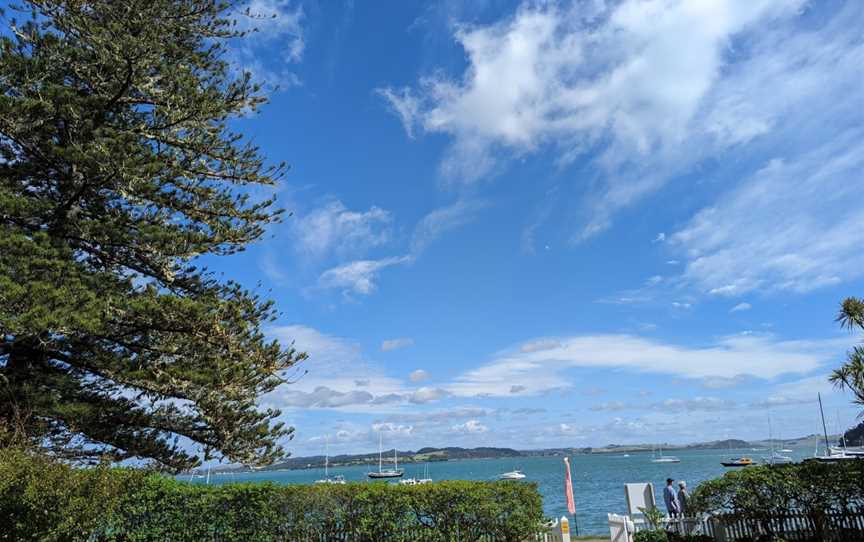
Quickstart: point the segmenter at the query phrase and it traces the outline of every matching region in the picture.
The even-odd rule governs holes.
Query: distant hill
[[[521,457],[523,453],[510,448],[484,447],[473,448],[449,447],[440,448],[426,447],[415,451],[398,451],[399,464],[403,464],[469,459],[484,459],[506,457]],[[274,470],[320,468],[324,466],[324,455],[290,458],[285,461],[268,466],[261,470]],[[378,465],[378,453],[336,455],[329,458],[329,466]],[[392,462],[393,449],[383,452],[385,464]]]
[[[458,447],[425,447],[415,451],[407,450],[398,452],[399,464],[405,464],[474,459],[490,459],[511,457],[561,456],[583,454],[600,454],[651,453],[655,446],[650,444],[611,444],[601,447],[569,447],[532,450],[516,450],[511,448],[495,447],[464,448]],[[715,441],[695,443],[684,445],[661,444],[664,451],[683,450],[718,449],[766,448],[770,446],[769,441],[754,441],[750,442],[738,439],[726,439]],[[260,470],[287,470],[317,468],[323,468],[325,459],[323,455],[293,457]],[[346,454],[329,457],[329,466],[378,465],[378,452],[361,454]],[[791,446],[814,446],[825,438],[815,434],[793,439],[774,440],[774,445]],[[385,463],[392,464],[393,448],[383,453]],[[233,466],[215,469],[225,471],[245,471],[249,468]],[[851,431],[853,437],[859,438],[857,431],[864,432],[864,424]],[[838,439],[836,435],[829,437],[833,443]]]

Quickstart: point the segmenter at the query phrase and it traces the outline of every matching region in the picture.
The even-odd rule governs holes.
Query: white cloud
[[[430,374],[426,371],[421,369],[416,370],[411,372],[408,378],[413,382],[420,382],[428,379]]]
[[[414,345],[414,340],[411,338],[398,338],[392,339],[384,340],[381,345],[380,349],[385,352],[404,348],[409,347]]]
[[[372,430],[377,433],[386,433],[392,435],[405,437],[410,436],[414,433],[414,426],[412,425],[397,424],[390,422],[385,422],[381,423],[376,423],[372,425]]]
[[[348,340],[323,333],[310,327],[301,325],[289,325],[269,328],[266,334],[277,339],[284,345],[292,344],[299,351],[309,353],[309,358],[301,364],[299,375],[286,375],[292,383],[280,387],[266,397],[265,401],[277,407],[292,406],[296,407],[337,408],[353,406],[372,411],[367,406],[375,404],[376,398],[398,393],[400,402],[404,400],[403,394],[408,393],[402,382],[386,375],[378,366],[364,359],[360,347]]]
[[[408,394],[408,399],[411,403],[418,404],[422,404],[439,400],[449,395],[449,392],[441,388],[420,387],[416,390],[409,395]]]
[[[750,310],[753,306],[749,303],[743,302],[736,305],[730,309],[730,312],[735,313],[733,312],[738,312]]]
[[[315,258],[322,258],[331,254],[344,255],[361,253],[371,248],[382,246],[391,239],[392,219],[389,212],[374,206],[365,212],[349,211],[341,201],[332,201],[306,214],[291,219],[291,233],[298,253]]]
[[[773,160],[740,186],[727,194],[714,205],[699,212],[673,239],[686,253],[688,260],[683,276],[686,281],[712,295],[736,296],[755,291],[783,291],[804,292],[856,278],[864,272],[864,254],[861,250],[861,233],[864,229],[864,209],[857,203],[864,185],[864,131],[859,130],[838,135],[825,145],[791,161]]]
[[[292,407],[313,408],[333,408],[367,404],[371,403],[373,399],[373,395],[365,391],[356,391],[340,392],[325,386],[321,386],[309,393],[289,388],[283,391],[281,395],[283,405]]]
[[[452,432],[457,433],[475,434],[484,433],[488,431],[488,427],[484,425],[475,419],[471,419],[462,424],[455,425],[451,427]]]
[[[407,88],[396,90],[389,88],[382,89],[376,89],[376,92],[385,99],[393,111],[400,119],[404,129],[410,138],[414,138],[414,119],[419,115],[420,103],[417,97]]]
[[[444,233],[462,226],[472,220],[475,214],[485,207],[484,203],[475,201],[459,200],[452,204],[435,209],[420,220],[415,228],[411,243],[411,254],[418,257],[430,244]]]
[[[769,335],[746,334],[725,337],[703,346],[682,346],[630,335],[592,335],[558,338],[559,346],[538,351],[523,351],[520,347],[500,355],[487,364],[462,374],[446,387],[453,394],[459,396],[491,395],[496,396],[508,396],[515,381],[525,388],[524,393],[534,394],[572,386],[565,371],[575,368],[621,368],[637,373],[657,373],[696,379],[713,377],[734,378],[743,375],[766,379],[789,373],[804,374],[833,359],[846,348],[846,342],[835,340],[809,341],[805,340],[789,341],[779,340]]]
[[[485,26],[458,26],[455,37],[466,52],[468,67],[458,80],[439,74],[423,78],[416,89],[381,90],[412,135],[414,128],[450,135],[452,143],[441,165],[445,177],[470,183],[495,171],[502,156],[520,157],[552,145],[565,163],[588,151],[600,153],[596,165],[607,172],[608,190],[601,196],[581,237],[591,236],[608,226],[609,214],[652,191],[710,150],[742,143],[768,130],[772,120],[769,115],[752,116],[750,107],[734,96],[712,94],[723,76],[731,39],[745,31],[764,32],[765,25],[777,26],[777,20],[796,14],[803,0],[720,0],[713,2],[689,2],[677,0],[630,1],[598,4],[591,10],[582,3],[524,3],[513,17]]]
[[[252,73],[257,80],[273,85],[288,87],[300,84],[299,77],[286,67],[301,61],[305,48],[303,23],[304,13],[301,5],[294,6],[292,1],[284,0],[252,0],[247,3],[239,5],[235,16],[238,30],[249,32],[247,36],[240,40],[235,40],[229,50],[229,57],[233,62],[235,69]],[[271,50],[274,46],[279,51],[278,62],[271,59]]]
[[[411,258],[407,256],[385,258],[378,260],[357,260],[326,270],[319,278],[318,284],[323,288],[341,289],[345,294],[352,293],[367,295],[375,291],[376,287],[375,281],[379,272],[388,267],[409,262]]]
[[[627,403],[620,401],[612,401],[592,406],[591,411],[604,411],[639,410],[643,411],[650,410],[665,413],[672,413],[706,411],[707,412],[732,410],[738,407],[737,403],[731,400],[713,397],[697,397],[685,399],[667,399],[663,401],[651,403]]]

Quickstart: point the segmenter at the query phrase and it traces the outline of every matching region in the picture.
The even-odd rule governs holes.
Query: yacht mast
[[[383,471],[382,470],[382,455],[383,437],[381,432],[379,430],[379,472]]]
[[[825,423],[824,412],[821,399],[821,393],[817,393],[818,401],[819,402],[821,418],[823,427],[823,431],[825,439],[826,447],[826,451],[827,455],[831,456],[829,441],[827,431],[827,427]]]

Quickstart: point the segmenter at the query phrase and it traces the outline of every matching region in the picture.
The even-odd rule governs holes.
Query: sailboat
[[[832,449],[829,442],[825,420],[823,407],[821,399],[821,394],[817,394],[818,401],[820,408],[820,412],[824,436],[825,440],[826,454],[822,456],[818,455],[818,442],[813,458],[807,460],[811,461],[815,461],[833,463],[843,461],[860,459],[857,455],[849,454],[844,450]]]
[[[374,479],[401,478],[404,474],[404,470],[398,468],[398,458],[396,449],[394,445],[394,468],[390,469],[383,469],[383,447],[383,438],[382,433],[379,432],[379,460],[378,471],[371,471],[367,473],[367,477]]]
[[[659,447],[659,456],[660,457],[656,456],[650,460],[654,463],[680,463],[680,459],[674,456],[664,456],[662,450],[662,444]]]
[[[769,436],[769,442],[771,451],[770,455],[765,457],[766,463],[773,465],[794,463],[794,461],[790,456],[786,456],[775,450],[774,445],[770,412],[768,414]]]
[[[416,485],[430,483],[433,481],[429,476],[428,471],[428,464],[424,464],[424,470],[423,477],[421,478],[412,477],[403,479],[398,482],[401,485]]]
[[[344,477],[341,475],[337,475],[333,477],[329,477],[329,435],[325,437],[325,477],[314,482],[316,484],[346,484]]]

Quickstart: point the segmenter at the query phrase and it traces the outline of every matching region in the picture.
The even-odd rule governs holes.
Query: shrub
[[[634,542],[667,542],[667,535],[665,531],[658,529],[650,529],[637,532],[634,537]]]
[[[815,526],[818,540],[831,539],[827,533],[838,534],[838,526],[831,524],[829,516],[864,509],[864,459],[833,464],[809,461],[797,464],[753,467],[726,473],[723,477],[700,484],[691,499],[693,511],[717,514],[731,514],[734,518],[753,521],[760,524],[770,540],[784,533],[777,533],[771,519],[792,513],[808,516]],[[852,540],[841,535],[839,540]]]
[[[80,542],[172,542],[219,541],[269,542],[293,540],[349,540],[353,542],[405,541],[442,542],[458,541],[475,542],[483,538],[504,542],[521,542],[536,533],[543,519],[541,499],[533,483],[448,481],[412,486],[352,482],[345,485],[316,485],[232,484],[216,486],[193,485],[142,470],[99,467],[80,470],[35,454],[8,449],[0,451],[0,526],[0,541]]]

